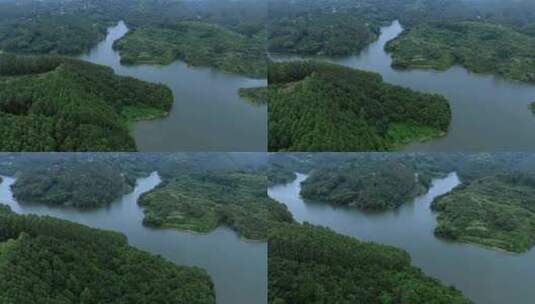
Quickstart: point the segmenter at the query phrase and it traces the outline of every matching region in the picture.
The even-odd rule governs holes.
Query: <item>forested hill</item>
[[[212,282],[206,272],[198,268],[182,267],[167,261],[160,257],[149,254],[129,246],[124,236],[117,233],[99,230],[57,219],[32,215],[22,216],[11,213],[8,208],[0,206],[0,303],[55,303],[78,304],[115,303],[140,304],[144,303],[215,304],[215,295]]]
[[[172,17],[176,17],[182,6],[181,1],[169,0],[73,0],[67,1],[11,0],[0,1],[0,50],[9,52],[39,54],[79,54],[90,49],[105,37],[107,27],[115,24],[120,20],[126,20],[130,24],[143,24],[148,22],[161,21]]]
[[[380,26],[399,18],[400,14],[415,1],[411,0],[384,0],[380,1],[372,0],[331,0],[315,1],[299,0],[295,1],[277,0],[269,0],[268,39],[268,48],[271,53],[293,53],[307,55],[321,55],[336,56],[356,54],[378,37]]]
[[[519,253],[527,251],[535,245],[535,176],[534,172],[524,173],[515,173],[499,174],[483,177],[464,184],[448,194],[438,198],[432,203],[432,209],[438,213],[438,225],[434,231],[438,236],[457,241],[474,243]]]
[[[323,177],[337,181],[336,175],[365,175],[375,170],[379,172],[389,166],[405,168],[418,174],[419,181],[426,185],[430,179],[443,176],[454,171],[465,184],[481,178],[498,174],[529,173],[535,172],[535,155],[531,153],[329,153],[276,153],[269,156],[269,171],[275,171],[282,170],[282,173],[271,172],[270,175],[275,179],[270,183],[277,184],[285,181],[284,179],[277,181],[278,173],[284,177],[287,173],[300,172],[314,178],[319,183]],[[334,187],[330,190],[336,189],[333,183],[327,183]]]
[[[71,160],[64,163],[53,163],[48,167],[35,166],[37,168],[21,171],[12,187],[13,195],[20,203],[40,203],[59,206],[71,206],[81,208],[90,208],[99,207],[110,203],[132,189],[135,181],[127,178],[122,172],[119,165],[107,162],[88,162],[77,160]]]
[[[270,157],[270,170],[281,171],[269,173],[273,180],[272,185],[283,183],[294,179],[293,172],[305,172],[309,177],[301,183],[301,196],[314,201],[358,208],[364,210],[386,210],[395,208],[410,200],[430,187],[433,178],[440,178],[451,172],[456,172],[462,184],[447,194],[435,199],[431,207],[438,215],[438,224],[435,230],[437,236],[456,241],[479,244],[512,252],[525,252],[535,245],[535,176],[535,156],[531,153],[441,153],[437,154],[407,153],[335,153],[279,154]]]
[[[481,73],[491,73],[496,74],[504,78],[535,83],[535,56],[532,51],[535,47],[535,37],[519,32],[508,26],[489,22],[473,21],[443,21],[441,22],[430,22],[413,27],[397,38],[387,44],[386,50],[392,54],[393,59],[392,66],[399,68],[431,68],[441,70],[447,69],[458,63],[472,72]]]
[[[124,20],[134,32],[138,27],[159,28],[160,25],[171,25],[184,21],[194,21],[209,25],[217,25],[234,34],[245,36],[240,40],[245,40],[263,32],[267,10],[267,0],[217,0],[189,1],[167,0],[77,0],[64,1],[16,0],[2,0],[0,4],[0,51],[31,54],[79,54],[89,50],[105,37],[107,27],[117,24],[119,20]],[[221,46],[209,39],[201,39],[204,50],[212,48],[218,50]],[[226,42],[227,47],[237,48],[234,44],[237,40]],[[239,50],[245,52],[249,46],[241,43]],[[197,30],[196,34],[202,36],[206,34]],[[174,34],[180,36],[178,29]],[[162,47],[161,43],[154,47]],[[155,61],[161,58],[151,58]],[[191,43],[191,39],[184,42]]]
[[[535,2],[530,0],[509,1],[491,0],[482,1],[452,0],[441,1],[437,0],[421,1],[404,12],[398,17],[405,28],[405,32],[387,45],[387,51],[391,52],[393,57],[393,66],[397,68],[430,68],[442,70],[449,68],[455,64],[461,65],[473,72],[480,73],[492,73],[508,79],[535,83],[535,58],[532,53],[535,43]]]
[[[87,51],[105,36],[107,27],[116,22],[121,14],[128,11],[136,1],[132,0],[75,0],[69,1],[5,0],[0,2],[0,50],[10,52],[40,54],[77,54]]]
[[[7,151],[126,151],[137,150],[133,138],[129,136],[128,122],[141,119],[149,119],[167,114],[172,104],[172,92],[167,87],[157,84],[152,84],[132,78],[115,76],[112,69],[68,58],[51,56],[19,56],[0,53],[0,150]]]
[[[336,167],[345,161],[353,159],[355,154],[351,153],[321,152],[323,153],[305,152],[294,152],[290,153],[281,152],[277,153],[271,153],[269,156],[267,175],[269,180],[269,186],[288,183],[294,181],[297,177],[296,172],[303,174],[307,174],[313,170],[317,170],[321,168],[331,168]],[[380,153],[375,153],[367,155],[380,155]],[[366,154],[357,154],[361,156]]]
[[[329,202],[333,204],[353,207],[365,210],[383,210],[394,209],[427,191],[430,185],[431,177],[428,172],[419,172],[412,167],[398,160],[375,161],[369,158],[368,161],[354,161],[336,168],[325,168],[314,170],[302,184],[301,195],[306,199]]]
[[[99,207],[109,204],[134,187],[137,178],[148,176],[151,172],[157,172],[165,183],[179,176],[217,172],[233,171],[256,172],[260,175],[266,163],[266,156],[259,153],[194,153],[33,153],[0,153],[0,174],[14,177],[16,180],[12,187],[13,194],[20,203],[38,203],[59,206],[72,206],[78,208],[90,208]]]
[[[443,135],[447,132],[451,118],[451,111],[447,100],[441,96],[416,92],[409,89],[384,83],[380,75],[331,64],[311,61],[293,61],[284,63],[271,63],[269,69],[269,86],[268,97],[269,151],[365,151],[392,150],[409,143]]]
[[[419,270],[411,265],[409,256],[405,251],[387,246],[364,242],[337,234],[329,229],[310,225],[283,224],[270,230],[268,250],[268,279],[269,289],[268,300],[270,304],[311,303],[368,303],[425,304],[429,303],[444,304],[468,304],[472,302],[464,297],[461,292],[452,287],[446,287],[437,280],[428,277]]]
[[[114,44],[114,48],[120,52],[122,64],[148,63],[153,64],[168,64],[178,59],[195,66],[210,66],[228,72],[247,75],[252,77],[265,78],[267,72],[265,50],[265,32],[260,28],[253,28],[247,35],[221,25],[195,21],[152,24],[139,27],[128,34]]]
[[[190,174],[180,174],[175,178],[158,186],[153,190],[142,195],[138,203],[144,208],[145,217],[142,223],[158,227],[168,227],[201,232],[209,232],[220,226],[229,226],[244,238],[259,240],[265,240],[268,227],[279,223],[292,221],[292,217],[286,208],[268,197],[266,191],[267,180],[264,174],[260,172],[221,171],[213,172],[194,172]]]

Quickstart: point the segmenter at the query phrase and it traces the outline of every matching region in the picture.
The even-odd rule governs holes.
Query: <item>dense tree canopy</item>
[[[446,195],[438,198],[432,203],[432,209],[438,212],[438,225],[435,232],[438,236],[460,241],[480,244],[515,252],[523,252],[529,250],[535,243],[535,174],[531,173],[522,173],[500,174],[483,177],[462,185]]]
[[[9,0],[0,2],[0,50],[19,53],[46,54],[77,54],[87,51],[105,36],[107,27],[117,20],[122,12],[126,12],[135,4],[136,0],[84,0],[62,1],[48,1],[28,0],[20,1]]]
[[[295,179],[294,172],[308,173],[308,177],[301,185],[301,194],[305,199],[363,209],[383,210],[395,208],[431,187],[431,180],[455,171],[460,179],[461,185],[433,202],[432,207],[438,214],[438,225],[435,232],[438,236],[454,240],[479,244],[514,252],[523,252],[531,248],[535,243],[535,212],[533,199],[535,186],[535,155],[531,153],[441,153],[437,154],[409,153],[279,153],[270,156],[270,186],[288,182]]]
[[[121,62],[129,64],[136,63],[149,63],[168,64],[175,60],[180,59],[191,65],[200,66],[212,66],[225,71],[263,78],[266,74],[266,60],[264,48],[265,33],[261,31],[250,36],[231,30],[219,25],[202,22],[183,22],[153,24],[137,28],[115,43],[113,47],[121,53]]]
[[[126,304],[159,303],[208,304],[215,303],[215,296],[212,283],[206,272],[198,268],[182,267],[129,246],[124,236],[116,233],[99,230],[57,219],[31,215],[23,216],[12,213],[6,207],[0,207],[0,303],[57,303],[88,304],[107,303]]]
[[[12,186],[13,196],[22,203],[41,203],[55,205],[88,208],[99,207],[111,202],[132,189],[133,181],[127,179],[117,164],[102,161],[90,162],[79,160],[73,160],[62,163],[53,163],[48,167],[37,166],[33,169],[23,170],[18,176],[16,181]]]
[[[44,56],[40,57],[0,54],[0,151],[114,151],[135,150],[135,143],[128,133],[127,122],[133,120],[154,117],[155,113],[165,116],[172,104],[172,93],[167,87],[157,84],[152,84],[128,77],[115,76],[112,69],[68,58]]]
[[[331,168],[325,168],[314,170],[302,184],[301,195],[307,199],[330,202],[334,204],[354,207],[367,210],[382,210],[395,208],[415,197],[426,192],[430,182],[429,176],[424,173],[419,173],[415,169],[399,160],[382,160],[378,161],[368,158],[352,161],[335,169]]]
[[[429,22],[412,28],[407,32],[387,44],[386,50],[393,54],[393,66],[399,68],[422,68],[447,69],[454,65],[459,64],[474,72],[481,73],[492,73],[497,74],[505,78],[535,83],[535,56],[533,52],[535,45],[535,38],[517,31],[507,26],[486,22],[459,22],[445,21],[443,22]]]
[[[134,187],[136,178],[145,177],[153,172],[158,172],[164,183],[174,179],[179,176],[187,176],[191,174],[208,175],[212,173],[232,171],[256,172],[255,176],[259,177],[266,164],[266,155],[259,153],[208,153],[197,152],[193,153],[53,153],[0,153],[0,174],[13,176],[17,179],[11,187],[16,198],[28,203],[43,203],[55,205],[82,207],[99,207],[109,203]]]
[[[268,100],[268,88],[266,87],[255,87],[251,88],[241,88],[239,91],[239,95],[246,100],[253,104],[258,105],[263,105],[267,104]]]
[[[91,0],[49,1],[29,0],[21,1],[7,0],[0,3],[0,51],[31,54],[79,54],[92,48],[105,36],[107,28],[123,19],[133,31],[118,47],[121,51],[124,63],[157,63],[166,64],[175,59],[181,59],[193,65],[209,65],[227,71],[259,77],[264,77],[266,73],[264,47],[266,36],[264,28],[267,11],[267,0],[214,0],[192,1],[162,0]]]
[[[421,271],[410,264],[410,257],[405,251],[387,246],[363,242],[353,238],[340,235],[326,228],[309,225],[283,224],[269,229],[268,263],[269,271],[268,277],[269,289],[269,304],[342,303],[351,303],[382,304],[386,303],[407,304],[429,303],[444,304],[467,304],[472,302],[462,296],[461,292],[452,287],[445,287],[438,281],[424,275]]]
[[[170,227],[201,232],[209,232],[222,225],[229,226],[243,236],[250,239],[266,239],[266,232],[269,224],[291,220],[291,215],[283,206],[268,198],[266,191],[266,176],[260,172],[229,172],[222,171],[218,172],[206,172],[186,174],[181,174],[174,179],[162,184],[152,191],[144,194],[139,201],[140,206],[144,207],[145,217],[144,224],[160,227]]]
[[[268,49],[275,53],[293,53],[305,55],[319,55],[336,56],[356,54],[378,37],[380,26],[399,17],[402,12],[416,2],[412,0],[357,0],[331,0],[315,1],[299,0],[295,1],[277,0],[270,0],[268,26]]]
[[[293,61],[284,63],[272,63],[269,68],[268,112],[269,134],[269,151],[363,151],[390,150],[410,142],[443,135],[448,129],[451,118],[451,111],[447,101],[443,96],[415,92],[409,89],[384,83],[380,75],[326,63],[310,61]]]

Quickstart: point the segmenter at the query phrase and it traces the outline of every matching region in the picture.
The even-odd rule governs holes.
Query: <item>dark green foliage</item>
[[[239,91],[239,95],[251,103],[257,105],[263,105],[267,104],[268,100],[268,91],[267,87],[258,87],[256,88],[240,88]]]
[[[95,165],[100,166],[108,165],[114,168],[119,167],[128,184],[133,186],[136,178],[145,177],[156,170],[164,181],[169,180],[186,173],[204,173],[212,171],[257,171],[263,169],[267,162],[267,155],[263,153],[230,153],[208,152],[174,153],[125,153],[121,152],[113,153],[8,153],[0,153],[0,175],[17,176],[26,174],[26,172],[34,170],[47,169],[51,167],[76,165],[81,168]],[[83,168],[76,172],[83,173]]]
[[[428,0],[424,1],[406,1],[409,3],[399,16],[399,18],[404,25],[410,27],[428,22],[439,21],[465,21],[469,20],[474,21],[484,21],[511,26],[518,30],[529,33],[533,22],[535,21],[535,2],[528,0],[505,1],[499,0],[469,1],[467,0]]]
[[[56,56],[45,56],[41,57],[35,56],[17,56],[13,54],[0,54],[0,76],[9,76],[26,75],[46,73],[55,70],[62,62],[62,57]]]
[[[151,173],[157,171],[163,180],[164,185],[180,176],[197,175],[201,176],[205,175],[218,174],[212,172],[243,171],[245,176],[251,172],[257,172],[251,175],[258,178],[265,166],[266,156],[261,153],[200,153],[58,153],[54,154],[44,153],[6,153],[0,154],[0,174],[15,176],[17,181],[11,186],[15,198],[23,203],[40,203],[58,206],[71,206],[79,208],[87,208],[100,207],[110,203],[134,187],[137,178],[146,177]],[[253,182],[256,188],[262,186]]]
[[[294,171],[309,172],[309,176],[302,184],[302,196],[312,200],[346,206],[352,206],[362,209],[383,210],[397,207],[430,187],[432,179],[443,176],[451,172],[456,172],[463,184],[450,193],[438,198],[433,202],[432,208],[439,213],[436,234],[445,238],[479,244],[514,252],[522,252],[531,248],[535,243],[535,203],[533,199],[535,195],[535,155],[531,153],[433,153],[429,154],[413,153],[278,153],[269,157],[271,170],[280,170],[282,173],[270,173],[273,179],[270,186],[286,182],[286,177]]]
[[[535,178],[533,173],[511,173],[484,177],[464,184],[446,195],[435,199],[431,208],[438,213],[438,225],[435,231],[436,235],[453,240],[480,244],[515,252],[525,252],[535,245]]]
[[[532,113],[535,114],[535,100],[533,103],[532,101],[529,105],[529,108]]]
[[[528,173],[535,171],[535,155],[531,153],[521,153],[517,152],[511,153],[435,153],[324,153],[276,153],[270,154],[269,161],[270,166],[276,166],[281,168],[285,171],[311,174],[315,171],[324,171],[330,174],[343,173],[354,168],[365,166],[372,168],[379,168],[384,163],[394,162],[418,172],[419,181],[427,185],[430,179],[443,176],[451,172],[456,172],[462,181],[467,183],[480,178],[499,174]]]
[[[268,256],[269,304],[300,304],[311,303],[326,304],[330,303],[395,304],[425,304],[429,303],[444,304],[466,304],[472,303],[453,287],[445,287],[437,280],[425,276],[421,271],[410,264],[410,257],[405,251],[391,247],[359,241],[355,239],[337,234],[329,229],[310,225],[282,224],[270,230],[269,235]]]
[[[8,1],[0,2],[0,50],[19,53],[46,54],[77,54],[87,51],[105,36],[107,27],[118,20],[120,15],[128,10],[137,1],[133,0],[84,0],[62,1],[40,1],[36,0]]]
[[[0,204],[0,215],[9,214],[12,212],[12,211],[9,205]]]
[[[68,206],[83,208],[91,208],[98,207],[110,203],[117,198],[131,189],[131,182],[122,174],[119,166],[101,161],[93,162],[89,162],[81,160],[72,160],[67,162],[57,163],[53,163],[48,167],[43,167],[39,166],[35,169],[24,170],[17,178],[16,182],[12,186],[13,195],[19,201],[23,203],[41,203],[53,205]]]
[[[272,186],[280,184],[286,184],[294,181],[297,177],[296,172],[304,174],[309,172],[313,168],[322,164],[326,164],[330,163],[330,157],[331,153],[301,153],[296,152],[292,153],[285,153],[281,152],[279,153],[271,153],[269,156],[269,164],[267,172],[268,182],[268,186]],[[332,153],[334,155],[341,156],[339,153]],[[336,160],[340,160],[337,156]]]
[[[39,57],[0,54],[0,151],[114,151],[135,150],[135,143],[128,133],[126,119],[139,119],[143,117],[132,117],[130,109],[138,107],[145,109],[149,108],[160,113],[166,113],[172,105],[172,92],[163,85],[147,83],[133,78],[116,76],[112,69],[68,58],[43,56]],[[129,109],[128,115],[120,115],[125,109]]]
[[[349,206],[367,210],[383,210],[396,208],[426,191],[430,183],[429,175],[420,174],[412,167],[397,159],[374,160],[370,157],[351,161],[336,168],[323,168],[312,172],[306,180],[302,183],[301,194],[304,198],[332,203],[338,205]]]
[[[44,54],[79,54],[90,49],[105,36],[107,27],[124,19],[130,28],[134,28],[159,24],[175,24],[179,21],[199,21],[223,26],[237,38],[240,33],[254,42],[266,36],[262,32],[264,28],[267,5],[266,0],[218,0],[188,1],[166,0],[86,0],[52,1],[28,0],[19,1],[5,0],[0,2],[0,51],[19,53]],[[251,66],[254,60],[248,57],[258,56],[249,54],[258,51],[255,47],[246,48],[242,46],[240,51],[224,58],[234,60],[225,65],[225,69],[231,69],[233,64],[248,60],[250,64],[241,65],[232,71],[257,75],[259,66]],[[221,40],[213,41],[204,38],[203,49],[222,49]],[[235,47],[234,44],[223,41],[223,45]],[[245,50],[251,53],[244,54]],[[263,68],[265,76],[265,63]]]
[[[459,64],[476,73],[492,73],[497,74],[505,78],[528,82],[535,82],[535,56],[533,52],[535,45],[535,38],[518,32],[506,26],[482,22],[432,22],[411,28],[409,31],[387,44],[386,50],[393,54],[393,66],[400,68],[431,68],[443,70],[449,68],[455,64]]]
[[[347,0],[331,0],[315,1],[299,0],[295,1],[277,0],[269,0],[268,47],[271,52],[280,53],[294,53],[299,54],[336,56],[356,54],[378,37],[380,25],[395,19],[401,14],[406,7],[410,7],[415,1],[401,0],[361,0],[357,1]]]
[[[269,51],[276,53],[292,53],[303,54],[336,56],[352,54],[360,51],[371,42],[377,38],[378,29],[370,26],[358,17],[346,12],[327,12],[318,10],[312,13],[275,19],[270,25],[269,40]]]
[[[201,232],[209,232],[222,225],[226,225],[237,231],[240,235],[249,239],[266,239],[266,232],[269,224],[291,221],[292,217],[284,207],[268,197],[266,191],[266,176],[260,173],[236,172],[227,172],[221,171],[199,173],[183,174],[170,181],[143,195],[138,203],[145,208],[144,224],[160,227],[170,227]]]
[[[158,256],[154,256],[129,246],[124,236],[116,233],[93,229],[61,220],[45,217],[16,215],[0,207],[0,302],[29,304],[34,303],[113,303],[122,304],[163,303],[203,304],[216,303],[212,284],[207,274],[202,269],[177,266]]]
[[[147,63],[168,64],[177,59],[181,59],[187,63],[196,66],[212,66],[224,71],[258,77],[266,77],[266,60],[264,48],[265,36],[262,32],[251,37],[238,33],[218,25],[200,22],[177,22],[170,24],[156,24],[137,28],[115,43],[113,47],[121,53],[121,62],[129,64],[136,63]]]
[[[390,150],[413,141],[422,140],[442,135],[447,131],[451,118],[451,111],[447,101],[443,96],[420,93],[404,88],[384,83],[380,75],[326,63],[310,61],[294,61],[285,63],[274,63],[270,65],[269,72],[268,110],[269,114],[269,151],[276,151],[357,151]]]
[[[285,184],[292,182],[297,178],[297,176],[294,171],[289,168],[274,163],[269,166],[268,173],[268,186],[272,186],[276,185]]]

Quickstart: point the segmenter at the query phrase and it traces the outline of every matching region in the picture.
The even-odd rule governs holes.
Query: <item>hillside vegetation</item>
[[[122,63],[130,64],[135,63],[145,63],[168,64],[178,59],[194,66],[211,66],[224,71],[262,78],[266,76],[266,60],[264,48],[265,33],[259,32],[252,36],[248,36],[231,30],[219,25],[201,22],[180,22],[171,24],[153,24],[137,28],[115,43],[114,48],[120,52]]]
[[[64,57],[44,56],[37,57],[0,54],[0,150],[9,151],[129,151],[137,149],[126,124],[130,121],[166,115],[172,104],[172,93],[167,87],[157,84],[152,84],[129,77],[115,76],[112,69]]]
[[[372,243],[362,242],[356,239],[337,234],[329,229],[310,225],[282,224],[270,230],[268,250],[268,277],[269,291],[268,298],[270,304],[333,303],[368,303],[425,304],[429,303],[442,304],[468,304],[472,302],[462,296],[461,292],[452,287],[445,287],[437,280],[428,277],[412,265],[408,253],[397,248]]]
[[[451,118],[451,111],[447,100],[443,96],[420,93],[404,88],[384,83],[380,75],[326,63],[310,61],[293,61],[284,63],[272,63],[269,68],[268,112],[269,134],[269,151],[370,151],[395,149],[411,142],[424,140],[442,135],[447,132]]]
[[[432,209],[438,213],[438,225],[435,232],[438,236],[458,241],[474,243],[502,249],[513,252],[524,252],[535,246],[535,179],[532,173],[512,173],[483,177],[462,185],[446,195],[438,198],[432,203]]]
[[[386,49],[393,57],[392,66],[399,68],[429,68],[443,70],[447,69],[456,64],[461,65],[471,71],[478,73],[492,73],[508,79],[535,83],[535,55],[533,51],[535,47],[535,37],[518,32],[508,26],[483,22],[462,22],[446,21],[444,22],[430,22],[411,28],[395,39],[387,44]]]
[[[376,161],[369,159],[365,161],[352,161],[337,168],[323,168],[313,171],[306,180],[302,182],[301,195],[307,199],[326,202],[338,205],[354,207],[363,210],[386,210],[396,208],[409,201],[417,196],[426,192],[430,184],[430,177],[423,173],[419,173],[413,168],[400,161],[392,160]]]
[[[270,0],[268,10],[269,14],[268,25],[268,50],[273,53],[288,53],[306,55],[342,56],[357,54],[372,42],[376,40],[379,35],[381,26],[397,18],[408,8],[413,6],[416,1],[412,0],[395,1],[389,0],[327,0],[317,1],[297,0],[293,1],[279,0]]]
[[[257,173],[241,172],[199,172],[180,176],[160,185],[155,189],[142,195],[138,203],[144,208],[145,217],[142,223],[158,227],[169,227],[200,232],[209,232],[220,226],[228,226],[247,239],[265,240],[268,225],[291,220],[291,216],[283,206],[268,198],[266,190],[267,181],[265,175]]]
[[[107,27],[111,25],[117,17],[119,13],[135,2],[131,0],[95,0],[53,1],[23,0],[25,1],[4,0],[0,2],[0,50],[7,52],[12,52],[30,54],[79,54],[90,49],[105,37]]]
[[[318,55],[337,56],[353,54],[359,52],[370,43],[377,39],[379,28],[371,26],[367,24],[359,17],[346,12],[328,12],[319,10],[312,13],[285,17],[273,20],[269,27],[270,32],[268,49],[274,53],[293,53],[305,55]]]
[[[108,27],[114,25],[121,20],[125,20],[129,26],[139,26],[157,22],[171,22],[179,18],[204,17],[214,22],[221,21],[219,15],[211,11],[230,6],[228,2],[223,0],[217,2],[226,4],[213,5],[206,7],[181,1],[171,0],[72,0],[68,1],[14,0],[2,0],[0,4],[0,51],[30,54],[64,54],[75,55],[88,51],[104,38]],[[229,14],[227,9],[223,14]],[[225,20],[233,18],[228,16]]]
[[[267,104],[268,100],[268,88],[266,87],[255,87],[251,88],[240,88],[239,91],[239,96],[243,98],[249,102],[255,105],[263,105]]]
[[[49,217],[40,217],[32,215],[22,216],[10,212],[8,208],[0,207],[0,303],[55,303],[78,304],[115,303],[133,304],[152,303],[215,304],[215,295],[212,283],[206,272],[198,268],[182,267],[160,258],[128,246],[125,236],[116,233],[99,230]]]
[[[79,208],[91,208],[100,207],[110,203],[132,189],[133,185],[133,181],[128,180],[122,173],[119,166],[103,162],[96,162],[92,163],[71,161],[61,164],[53,164],[49,167],[45,168],[39,167],[35,169],[24,170],[18,176],[12,187],[13,194],[16,199],[22,203],[40,203],[58,206],[71,206]]]

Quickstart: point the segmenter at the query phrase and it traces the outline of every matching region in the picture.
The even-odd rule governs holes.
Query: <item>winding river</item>
[[[147,177],[138,179],[135,189],[106,207],[90,210],[80,210],[72,208],[54,208],[39,204],[20,204],[13,198],[10,186],[15,180],[10,177],[2,176],[3,181],[0,185],[0,202],[8,204],[14,212],[21,214],[30,214],[48,215],[93,227],[121,232],[127,236],[130,244],[136,247],[161,256],[179,265],[198,266],[208,271],[214,283],[218,304],[267,304],[267,244],[263,242],[250,242],[242,240],[231,230],[227,228],[220,228],[208,234],[189,233],[171,229],[153,229],[142,226],[143,212],[137,204],[137,200],[142,193],[149,191],[161,182],[158,174],[154,173]]]
[[[392,58],[384,49],[385,44],[399,35],[404,30],[399,22],[395,21],[391,25],[382,28],[380,37],[358,55],[340,58],[322,58],[329,61],[350,67],[377,72],[382,75],[386,82],[411,88],[418,91],[442,94],[448,98],[452,109],[452,119],[448,134],[443,137],[426,142],[409,145],[405,149],[411,151],[462,151],[479,152],[512,151],[535,151],[535,117],[528,108],[528,104],[535,100],[535,85],[527,84],[500,79],[494,76],[470,73],[462,67],[455,66],[446,71],[416,70],[397,71],[391,67]],[[303,58],[298,56],[278,56],[271,56],[275,60],[290,60]]]
[[[78,57],[83,60],[112,67],[117,75],[129,76],[155,83],[162,83],[170,87],[174,95],[173,108],[167,117],[155,120],[136,122],[131,130],[139,151],[253,151],[258,152],[267,151],[267,107],[250,104],[238,95],[239,88],[245,87],[266,86],[266,79],[253,79],[223,72],[210,68],[192,67],[179,60],[166,66],[154,65],[120,65],[120,55],[112,47],[114,42],[124,36],[129,30],[123,21],[108,29],[107,37],[87,54]]]
[[[443,178],[434,180],[428,192],[394,211],[375,213],[365,213],[352,208],[334,207],[326,203],[304,201],[300,196],[300,183],[307,177],[299,173],[297,180],[288,184],[271,187],[268,192],[271,197],[287,206],[297,221],[310,223],[329,227],[339,233],[355,237],[362,240],[373,241],[402,248],[409,252],[412,258],[413,265],[419,267],[428,275],[436,278],[448,285],[452,285],[463,291],[466,296],[478,304],[531,304],[535,298],[535,248],[520,256],[477,246],[440,240],[434,236],[433,231],[436,224],[436,219],[429,206],[435,197],[447,193],[461,182],[454,172]]]

